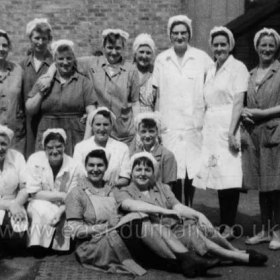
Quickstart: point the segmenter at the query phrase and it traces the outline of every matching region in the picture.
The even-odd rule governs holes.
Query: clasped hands
[[[244,107],[241,114],[242,120],[244,123],[253,124],[256,122],[254,121],[258,121],[266,117],[266,113],[265,110],[256,108],[250,108]]]
[[[14,221],[16,223],[21,222],[25,220],[27,216],[26,213],[26,211],[23,206],[14,201],[15,202],[12,202],[9,208],[9,212],[11,217]]]

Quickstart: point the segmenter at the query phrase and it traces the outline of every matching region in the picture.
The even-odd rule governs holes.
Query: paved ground
[[[46,257],[42,260],[38,260],[28,255],[15,256],[11,257],[6,257],[0,261],[0,279],[11,280],[45,280],[49,279],[56,280],[73,280],[79,279],[81,280],[94,279],[103,280],[107,279],[112,280],[116,279],[125,280],[134,279],[130,276],[112,275],[102,273],[98,273],[81,267],[76,261],[74,255],[60,256],[55,255]],[[269,251],[266,244],[254,246],[254,249],[261,251],[269,256],[269,261],[265,267],[260,267],[234,266],[229,264],[209,270],[209,276],[195,279],[220,279],[273,280],[280,279],[280,251],[276,252]],[[233,242],[238,248],[247,248],[244,244],[245,237],[252,234],[252,230],[259,228],[259,213],[257,192],[251,192],[248,194],[242,194],[239,209],[237,220],[243,227],[243,236]],[[194,206],[197,209],[205,213],[211,220],[214,224],[218,223],[218,206],[217,196],[214,191],[199,191],[196,192]],[[170,280],[175,278],[179,280],[186,278],[178,274],[168,273],[163,271],[153,270],[149,270],[147,275],[136,278],[140,280],[155,280],[159,279]]]

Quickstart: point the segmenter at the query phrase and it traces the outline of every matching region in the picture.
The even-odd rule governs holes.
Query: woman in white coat
[[[239,123],[241,111],[243,107],[244,94],[247,90],[249,74],[245,65],[241,62],[237,60],[230,54],[235,44],[234,38],[232,32],[223,26],[213,28],[210,32],[210,37],[209,42],[214,56],[215,64],[209,70],[207,74],[204,90],[204,95],[206,111],[203,129],[202,164],[200,171],[194,180],[194,186],[201,188],[209,188],[218,190],[218,194],[220,207],[220,222],[221,226],[220,230],[224,233],[226,237],[231,238],[233,234],[232,228],[234,225],[238,206],[239,196],[239,191],[242,185],[242,177],[239,128]]]
[[[45,151],[40,151],[33,154],[29,157],[27,164],[28,171],[26,188],[31,198],[30,202],[27,209],[28,214],[31,219],[31,225],[28,246],[40,246],[46,248],[51,248],[55,250],[66,251],[70,249],[70,238],[62,234],[65,218],[65,199],[68,191],[77,185],[78,181],[83,174],[82,167],[69,156],[64,153],[66,138],[66,132],[62,129],[48,129],[43,134],[42,144]]]

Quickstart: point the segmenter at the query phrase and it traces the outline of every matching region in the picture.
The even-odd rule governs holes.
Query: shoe
[[[231,240],[235,239],[234,231],[233,230],[230,226],[226,225],[224,228],[223,232],[221,234],[223,237],[230,241]]]
[[[246,253],[249,254],[249,265],[254,266],[260,266],[264,264],[266,261],[267,263],[268,258],[267,256],[254,250],[246,250]]]
[[[185,276],[191,278],[198,276],[202,276],[205,275],[207,270],[219,264],[221,260],[214,258],[205,258],[201,257],[194,252],[185,252],[187,253],[176,254],[176,258],[179,260],[182,271],[184,275]]]
[[[269,244],[269,249],[272,250],[279,250],[280,248],[280,235],[279,231],[277,232],[273,231],[272,236],[273,234],[272,239]]]
[[[262,231],[260,232],[254,236],[250,238],[248,238],[245,242],[245,244],[250,245],[254,245],[262,243],[269,242],[271,241],[271,238],[268,232],[264,231]]]

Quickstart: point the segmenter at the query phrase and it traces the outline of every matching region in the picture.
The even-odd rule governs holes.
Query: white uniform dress
[[[23,155],[17,151],[12,149],[8,149],[5,157],[2,172],[0,169],[0,200],[11,200],[15,199],[20,188],[25,187],[26,177],[26,164]],[[6,211],[4,210],[0,210],[0,226],[2,225],[3,221]]]
[[[234,95],[247,91],[249,74],[245,65],[230,55],[216,74],[216,67],[214,64],[207,74],[204,92],[206,107],[205,119],[203,129],[202,165],[200,171],[194,179],[193,185],[200,188],[225,189],[236,188],[240,188],[242,184],[241,153],[233,153],[229,150],[228,139],[228,135],[232,114]],[[239,130],[236,137],[240,137]]]
[[[185,179],[187,170],[189,179],[192,179],[199,169],[200,158],[202,142],[202,138],[201,131],[204,111],[203,96],[203,86],[206,73],[212,63],[211,58],[204,52],[189,45],[180,66],[175,52],[173,48],[168,49],[157,56],[155,63],[153,75],[153,85],[159,89],[159,110],[162,122],[168,128],[162,134],[163,145],[168,149],[174,153],[178,166],[178,179]]]
[[[55,179],[47,157],[45,151],[39,151],[30,156],[27,162],[27,176],[26,189],[29,194],[34,194],[40,191],[58,191],[68,193],[73,188],[77,186],[80,179],[84,174],[81,166],[68,155],[64,154],[62,165]],[[35,199],[31,199],[27,208],[27,212],[32,221],[29,235],[28,246],[41,246],[47,248],[49,248],[53,239],[52,249],[66,251],[70,249],[70,237],[63,234],[64,219],[61,220],[55,228],[49,224],[58,212],[60,205],[46,200]]]
[[[112,180],[114,183],[119,176],[126,178],[130,178],[130,167],[129,150],[127,145],[110,137],[109,137],[106,145],[104,148],[108,154],[109,160],[109,164],[103,179],[107,182]],[[101,148],[94,140],[94,135],[88,139],[82,141],[76,144],[74,151],[73,157],[77,162],[81,163],[84,168],[86,174],[85,167],[85,159],[89,152],[95,149]]]

